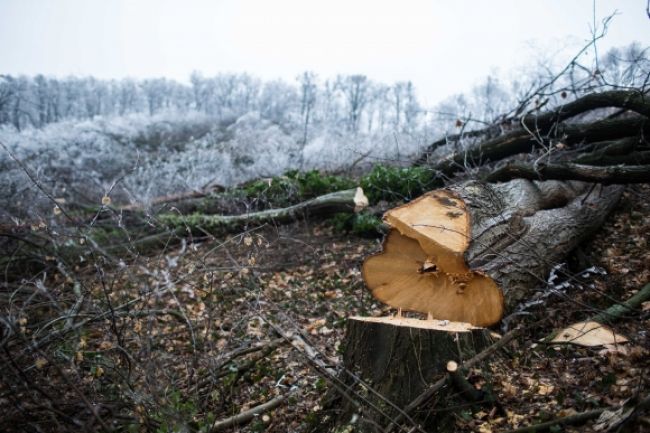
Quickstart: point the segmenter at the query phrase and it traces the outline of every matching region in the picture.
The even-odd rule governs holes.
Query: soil
[[[278,328],[286,335],[299,335],[322,365],[334,367],[340,363],[347,316],[385,316],[394,312],[373,299],[361,280],[360,267],[364,258],[380,249],[380,239],[368,239],[334,232],[331,226],[321,221],[304,221],[287,226],[266,226],[233,236],[170,248],[153,257],[141,257],[107,273],[88,267],[82,286],[92,294],[84,308],[88,311],[105,311],[108,303],[116,313],[92,322],[79,331],[29,356],[35,381],[61,403],[57,410],[76,415],[88,409],[78,393],[97,408],[97,416],[87,416],[85,427],[132,425],[132,430],[209,430],[213,420],[221,420],[286,393],[285,403],[233,431],[308,432],[315,429],[324,415],[322,398],[331,386],[302,347],[279,341]],[[562,264],[536,296],[543,302],[525,307],[493,330],[501,334],[521,323],[527,325],[525,335],[469,372],[469,382],[494,394],[499,405],[456,407],[456,431],[503,431],[599,407],[618,405],[635,396],[647,397],[650,386],[650,304],[612,325],[613,330],[629,339],[629,343],[607,347],[553,346],[539,342],[554,331],[583,320],[618,301],[627,299],[650,280],[650,185],[629,186],[618,207],[600,231]],[[17,409],[5,392],[0,399],[0,411],[5,414],[4,426],[17,426],[29,416],[44,426],[48,411],[23,394],[24,406]],[[71,294],[73,283],[63,275],[50,276],[50,291]],[[649,431],[650,418],[641,416],[626,431]],[[24,333],[32,338],[44,323],[24,323]],[[565,431],[595,431],[592,422]],[[241,355],[243,349],[264,345],[262,349]]]

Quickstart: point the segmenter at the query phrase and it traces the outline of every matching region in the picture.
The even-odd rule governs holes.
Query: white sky
[[[303,70],[313,70],[321,77],[332,77],[339,73],[363,73],[373,79],[388,83],[412,79],[425,103],[434,103],[451,94],[469,90],[472,85],[493,71],[508,71],[519,65],[534,62],[532,46],[552,52],[565,47],[572,53],[590,37],[593,0],[446,0],[26,0],[0,0],[0,74],[92,75],[103,78],[164,76],[186,82],[194,69],[208,76],[220,72],[247,72],[265,79],[283,78],[291,81]],[[635,40],[650,46],[650,20],[645,12],[646,0],[596,0],[597,21],[618,10],[607,37],[599,46],[602,51],[611,46],[626,45]]]

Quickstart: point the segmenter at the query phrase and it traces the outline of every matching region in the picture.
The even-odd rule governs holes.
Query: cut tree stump
[[[486,329],[472,326],[466,323],[405,318],[389,318],[353,317],[348,320],[344,354],[345,371],[340,377],[351,393],[366,403],[359,406],[347,402],[342,405],[342,413],[334,420],[339,428],[352,427],[354,431],[375,432],[377,426],[385,425],[405,407],[428,388],[430,384],[447,372],[447,365],[451,360],[460,364],[491,344],[491,337]],[[423,421],[422,427],[426,432],[441,429],[447,424],[454,425],[451,417],[432,417],[433,425]],[[452,400],[467,403],[462,396],[446,396]]]

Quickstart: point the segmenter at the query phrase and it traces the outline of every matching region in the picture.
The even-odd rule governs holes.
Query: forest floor
[[[100,309],[109,305],[114,313],[90,324],[79,334],[58,344],[59,356],[69,356],[68,368],[50,368],[56,352],[34,354],[34,368],[43,372],[49,389],[59,380],[77,382],[76,391],[68,387],[61,399],[72,398],[81,391],[91,401],[101,401],[98,423],[133,424],[135,430],[209,430],[213,423],[284,394],[289,397],[278,407],[244,426],[235,427],[235,431],[307,432],[316,427],[323,414],[321,399],[330,386],[309,360],[308,352],[328,366],[341,361],[347,316],[356,315],[387,315],[394,312],[374,300],[364,285],[359,270],[364,258],[380,249],[380,241],[335,233],[327,223],[305,221],[286,226],[260,228],[226,238],[168,248],[155,256],[137,258],[112,271],[87,268],[85,280]],[[539,323],[510,345],[470,371],[470,382],[491,389],[503,411],[489,406],[459,408],[456,423],[458,431],[498,432],[598,407],[616,405],[636,395],[646,396],[650,388],[650,305],[644,305],[642,314],[613,324],[614,331],[630,339],[628,343],[609,347],[551,346],[538,342],[553,331],[583,320],[619,300],[625,300],[650,280],[650,185],[629,186],[616,210],[590,241],[582,246],[557,272],[558,278],[540,292],[544,302],[510,318],[507,324],[510,329],[520,323]],[[648,431],[650,418],[639,418],[631,431]],[[67,290],[65,276],[54,277],[53,290]],[[299,335],[304,344],[292,345],[277,333],[278,329],[290,340]],[[10,409],[5,422],[17,421],[22,414]],[[591,431],[589,423],[567,431]]]

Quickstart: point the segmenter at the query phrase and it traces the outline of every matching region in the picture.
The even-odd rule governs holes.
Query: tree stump
[[[344,371],[340,377],[351,397],[363,404],[339,401],[335,404],[341,411],[329,419],[335,425],[330,431],[348,431],[375,432],[388,424],[391,419],[445,373],[450,360],[460,364],[491,344],[491,337],[486,329],[459,322],[397,318],[351,317],[348,321],[344,352]],[[413,415],[426,431],[453,431],[453,420],[448,413],[442,416],[420,418],[416,412]],[[467,403],[460,397],[457,402]],[[451,406],[447,400],[443,406]],[[449,393],[444,398],[452,398]]]

